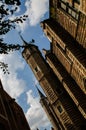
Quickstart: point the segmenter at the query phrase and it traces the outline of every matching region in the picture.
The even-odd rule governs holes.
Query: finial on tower
[[[33,40],[28,43],[24,40],[21,34],[21,32],[19,32],[19,35],[22,41],[23,41],[23,45],[26,46],[29,44],[36,42],[34,41],[36,40],[32,39]]]
[[[24,45],[28,45],[28,44],[23,38],[21,35],[21,32],[19,32],[19,35],[22,41],[23,41],[23,45],[26,46]]]

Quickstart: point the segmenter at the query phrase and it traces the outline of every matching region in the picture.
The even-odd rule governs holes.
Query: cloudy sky
[[[27,119],[29,123],[32,130],[36,130],[37,127],[41,129],[39,130],[44,130],[44,128],[47,128],[47,130],[50,130],[50,126],[51,126],[46,116],[44,111],[39,102],[39,97],[37,91],[35,87],[35,83],[40,89],[40,87],[31,70],[25,61],[22,57],[21,53],[21,49],[19,52],[12,52],[8,55],[2,55],[0,56],[0,60],[6,62],[4,63],[8,63],[9,67],[10,74],[8,75],[4,75],[2,71],[0,69],[0,77],[5,90],[14,98],[15,98],[17,102],[21,105],[25,113]],[[48,49],[49,47],[49,42],[45,36],[44,35],[41,28],[40,27],[40,22],[45,19],[48,18],[48,12],[49,0],[22,0],[21,6],[18,9],[16,15],[27,14],[28,14],[28,20],[22,24],[19,24],[16,28],[16,30],[14,30],[10,31],[7,35],[4,36],[4,40],[9,43],[17,43],[22,44],[22,41],[19,36],[18,33],[20,30],[24,39],[28,42],[33,39],[35,39],[35,44],[39,46],[40,51],[44,48]],[[11,19],[15,17],[15,15],[11,17]]]

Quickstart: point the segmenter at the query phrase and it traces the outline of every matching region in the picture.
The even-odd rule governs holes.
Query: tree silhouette
[[[21,16],[17,16],[13,19],[10,19],[10,15],[12,17],[17,10],[19,5],[21,4],[19,0],[0,0],[0,54],[7,54],[11,51],[18,50],[22,47],[23,47],[25,46],[21,46],[18,44],[14,45],[16,44],[12,44],[4,43],[3,35],[6,35],[11,29],[15,29],[16,25],[17,24],[22,23],[26,20],[28,16],[26,15]],[[0,63],[0,67],[3,71],[5,74],[6,72],[9,73],[8,70],[8,65],[1,61]],[[15,8],[13,9],[12,7],[14,6]]]
[[[8,4],[12,5],[15,4],[19,6],[21,4],[19,0],[5,0],[5,3]]]

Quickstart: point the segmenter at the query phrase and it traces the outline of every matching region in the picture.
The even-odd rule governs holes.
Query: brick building
[[[27,122],[23,111],[21,107],[17,104],[13,98],[11,98],[3,88],[1,81],[0,82],[0,130],[31,130]]]
[[[45,94],[49,103],[50,104],[44,105],[43,103],[43,106],[46,112],[47,113],[49,108],[50,108],[50,113],[47,114],[48,115],[50,114],[49,120],[50,119],[54,117],[55,120],[51,121],[55,130],[82,130],[86,129],[86,0],[50,0],[49,7],[49,14],[50,12],[49,18],[41,22],[41,27],[42,27],[45,34],[50,41],[50,50],[43,49],[43,53],[45,54],[45,60],[43,57],[37,46],[32,44],[28,44],[28,46],[23,50],[22,54],[26,61],[30,66]],[[42,99],[46,102],[45,98]],[[46,105],[48,108],[45,108]]]

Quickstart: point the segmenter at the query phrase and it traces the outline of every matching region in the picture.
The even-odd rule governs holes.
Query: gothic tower
[[[60,82],[58,78],[53,72],[52,68],[50,67],[43,57],[39,50],[37,46],[32,44],[28,44],[28,46],[26,46],[22,53],[23,56],[26,61],[30,66],[34,74],[39,82],[39,83],[44,91],[44,92],[46,95],[49,102],[52,107],[53,113],[54,116],[55,114],[55,120],[56,118],[58,124],[58,121],[60,125],[63,129],[74,130],[81,130],[81,126],[82,127],[85,120],[81,113],[80,112],[77,108],[75,104],[72,100],[69,95],[65,90],[63,86]],[[55,129],[58,129],[58,125],[57,128]]]

